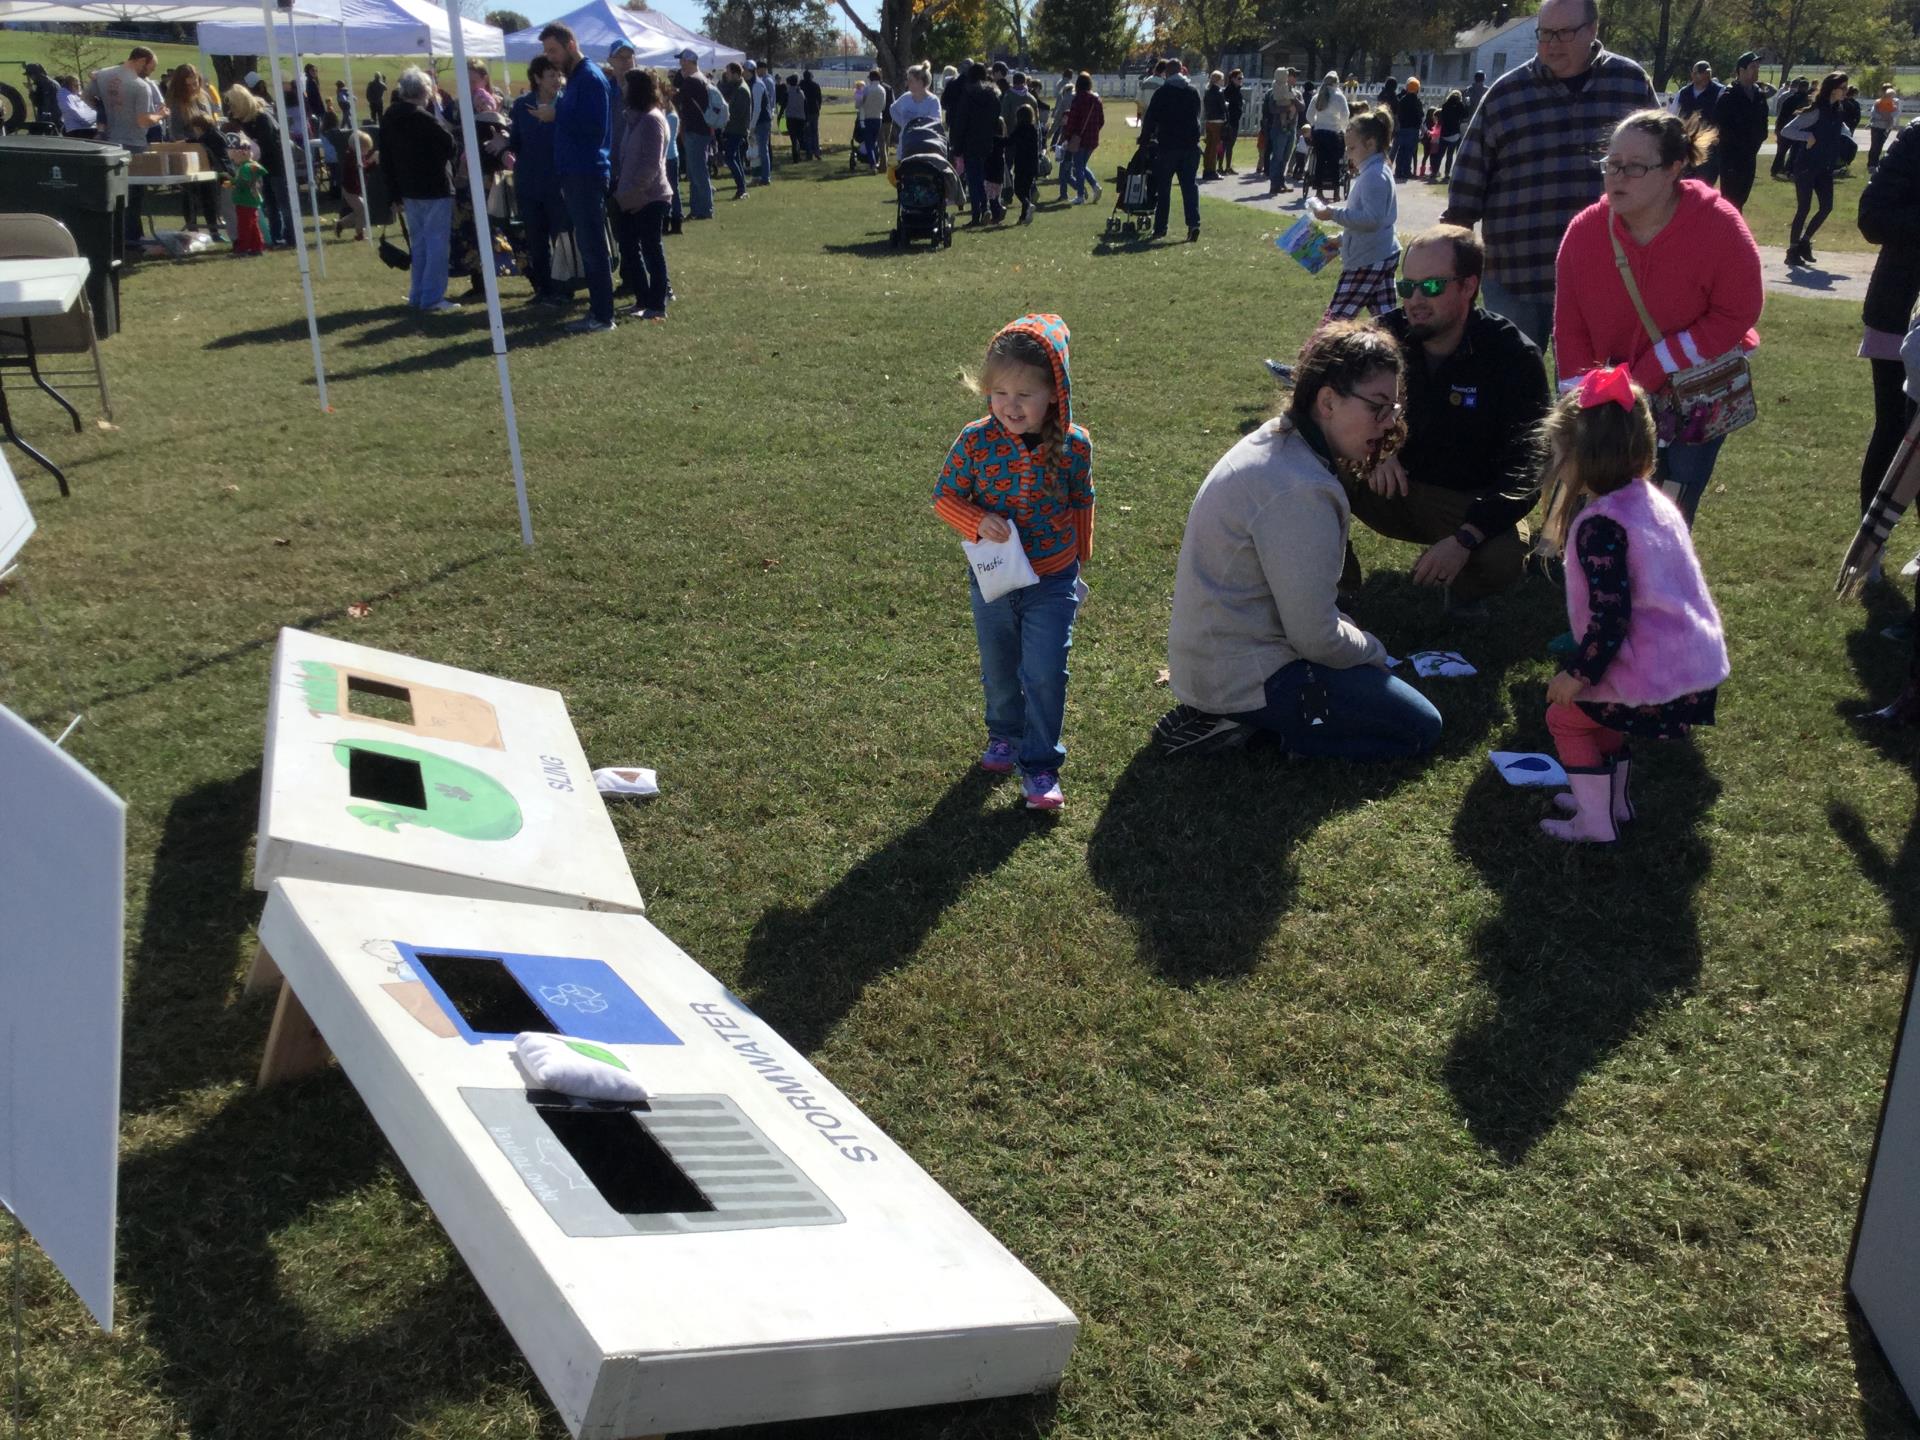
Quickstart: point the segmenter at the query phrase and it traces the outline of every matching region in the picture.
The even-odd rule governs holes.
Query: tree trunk
[[[259,57],[254,55],[222,56],[216,55],[211,57],[214,66],[216,85],[223,92],[241,83],[246,74],[259,69]]]

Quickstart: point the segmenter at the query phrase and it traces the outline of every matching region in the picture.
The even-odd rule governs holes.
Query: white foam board
[[[112,1328],[124,933],[124,802],[14,713],[0,706],[0,1200],[24,1223],[103,1328]]]
[[[305,632],[285,628],[280,634],[272,672],[254,883],[264,891],[279,877],[301,877],[408,890],[512,899],[568,907],[640,911],[643,903],[559,693]]]
[[[7,568],[36,528],[34,519],[4,454],[0,451],[0,573]]]
[[[645,918],[297,881],[274,885],[260,936],[531,1364],[572,1434],[600,1440],[1043,1391],[1057,1383],[1078,1333],[1074,1314],[839,1090]],[[506,1040],[456,1021],[429,979],[452,966],[501,957],[517,969],[524,1000],[616,1056],[647,1086],[650,1108],[641,1115],[538,1110]],[[565,1125],[614,1125],[606,1155],[645,1150],[640,1125],[698,1192],[668,1199],[665,1214],[636,1213],[630,1197],[616,1205],[560,1137]]]
[[[1849,1267],[1848,1286],[1910,1402],[1920,1407],[1920,1247],[1914,1240],[1920,1233],[1920,1008],[1914,1004],[1915,977],[1911,972]]]

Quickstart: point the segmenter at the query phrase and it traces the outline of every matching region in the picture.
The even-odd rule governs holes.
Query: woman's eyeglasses
[[[1459,277],[1435,277],[1418,280],[1400,279],[1395,282],[1396,293],[1403,299],[1412,297],[1416,293],[1431,298],[1441,295],[1449,285],[1455,283]]]
[[[1636,162],[1624,162],[1608,157],[1595,162],[1597,168],[1607,176],[1634,179],[1642,178],[1651,171],[1662,168],[1658,165]]]
[[[1398,399],[1386,400],[1377,400],[1353,391],[1337,390],[1339,394],[1362,403],[1371,411],[1373,420],[1377,423],[1399,415],[1404,411],[1404,406]]]

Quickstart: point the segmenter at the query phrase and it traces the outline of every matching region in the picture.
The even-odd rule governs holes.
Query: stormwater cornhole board
[[[281,630],[272,670],[254,883],[264,891],[279,877],[301,877],[422,892],[488,897],[575,908],[641,911],[642,900],[559,693],[291,629]]]
[[[1920,1233],[1920,1008],[1915,1005],[1916,974],[1911,970],[1848,1268],[1848,1288],[1911,1404],[1920,1407],[1920,1245],[1915,1242]]]
[[[259,933],[282,973],[497,1310],[573,1435],[601,1440],[1044,1391],[1058,1382],[1078,1332],[1075,1315],[821,1074],[645,918],[292,880],[273,886]],[[530,1089],[510,1040],[522,1028],[555,1032],[627,1066],[650,1093],[637,1107],[593,1105]]]

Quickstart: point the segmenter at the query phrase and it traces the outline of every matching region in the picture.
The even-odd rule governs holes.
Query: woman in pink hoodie
[[[1542,831],[1563,842],[1612,843],[1633,816],[1628,735],[1649,739],[1676,738],[1715,719],[1717,688],[1730,674],[1722,628],[1679,508],[1647,479],[1654,465],[1655,428],[1648,398],[1623,365],[1588,372],[1560,401],[1546,422],[1547,488],[1555,496],[1543,524],[1547,540],[1565,555],[1566,593],[1576,652],[1547,687],[1547,723],[1572,790],[1555,801],[1570,818],[1542,820]]]

